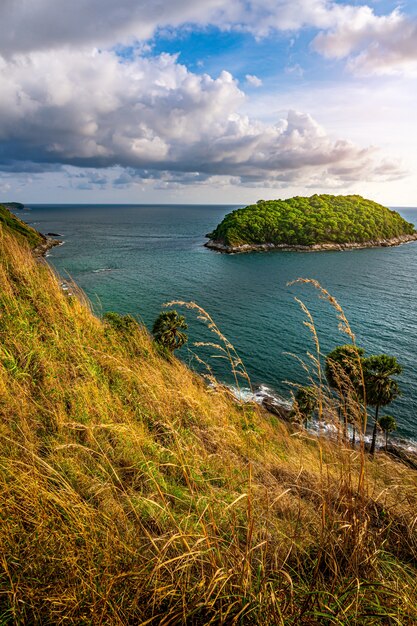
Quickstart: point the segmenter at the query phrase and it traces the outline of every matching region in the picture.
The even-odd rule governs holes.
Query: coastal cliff
[[[60,245],[62,241],[49,237],[47,237],[18,218],[11,212],[9,208],[17,208],[13,206],[19,203],[10,203],[6,204],[0,204],[0,224],[5,232],[12,234],[17,240],[30,246],[34,255],[39,257],[44,255],[50,249],[55,246]]]

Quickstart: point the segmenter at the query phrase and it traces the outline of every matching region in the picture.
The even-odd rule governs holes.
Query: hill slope
[[[0,624],[209,624],[306,625],[317,624],[415,624],[417,619],[415,510],[417,506],[416,474],[382,454],[378,461],[369,461],[359,452],[291,430],[255,406],[237,404],[224,389],[212,389],[176,359],[162,358],[142,325],[127,324],[123,332],[93,316],[83,296],[66,296],[51,268],[34,260],[29,248],[10,232],[10,226],[0,225]]]
[[[12,207],[15,203],[9,203],[7,206],[0,204],[0,224],[4,233],[8,233],[14,236],[18,242],[28,245],[36,256],[43,256],[49,249],[62,243],[60,240],[53,239],[49,237],[46,237],[30,226],[15,216],[8,208],[8,206]]]
[[[207,245],[227,252],[228,247],[238,251],[239,247],[249,246],[294,247],[302,246],[318,248],[362,245],[395,244],[417,238],[416,232],[413,225],[407,222],[396,212],[374,202],[355,195],[349,196],[314,195],[310,197],[296,197],[285,200],[260,201],[256,204],[234,211],[226,216],[213,232],[207,235],[211,240]]]
[[[27,241],[32,249],[40,245],[46,243],[46,238],[37,231],[13,215],[5,205],[0,204],[0,223],[5,231],[14,234],[17,239],[22,242]]]

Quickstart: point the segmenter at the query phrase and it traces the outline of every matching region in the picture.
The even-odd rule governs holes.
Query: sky
[[[0,200],[33,203],[161,203],[248,204],[257,200],[323,193],[359,193],[389,206],[417,206],[417,1],[356,0],[120,0],[0,0]]]

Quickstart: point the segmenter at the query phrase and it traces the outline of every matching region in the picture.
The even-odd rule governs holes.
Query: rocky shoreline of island
[[[252,244],[244,244],[237,246],[233,246],[227,245],[220,241],[210,240],[203,245],[208,248],[221,253],[230,254],[256,252],[281,251],[311,252],[326,251],[340,251],[381,247],[392,247],[412,242],[417,240],[417,232],[410,234],[406,234],[387,239],[380,239],[361,242],[355,242],[337,243],[333,242],[312,244],[313,245],[293,245],[284,243],[276,244],[272,243]]]

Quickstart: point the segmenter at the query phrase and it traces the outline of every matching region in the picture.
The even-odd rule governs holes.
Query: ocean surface
[[[287,285],[299,277],[317,279],[341,304],[357,337],[357,343],[365,348],[367,354],[387,353],[396,356],[404,369],[399,381],[403,394],[385,411],[396,416],[401,437],[417,441],[417,242],[398,247],[318,253],[278,252],[225,255],[204,248],[205,236],[234,206],[146,205],[30,205],[30,211],[17,211],[18,215],[43,233],[61,233],[65,244],[52,250],[48,259],[64,279],[70,277],[87,293],[98,315],[110,310],[136,315],[150,328],[165,303],[172,300],[194,301],[207,310],[242,358],[253,384],[266,386],[284,398],[290,398],[290,382],[305,383],[307,375],[298,359],[309,363],[308,352],[315,352],[311,334],[303,322],[306,318],[295,298],[300,298],[309,309],[315,321],[323,354],[348,341],[348,337],[340,332],[334,310],[311,285]],[[178,353],[187,363],[198,368],[194,352],[208,360],[218,379],[229,384],[234,383],[229,364],[221,359],[212,357],[216,351],[192,347],[193,342],[214,339],[192,311],[184,310],[189,326],[189,346]],[[409,222],[417,223],[417,209],[398,209]]]

